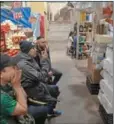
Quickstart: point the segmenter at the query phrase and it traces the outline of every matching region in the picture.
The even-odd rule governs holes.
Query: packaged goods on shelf
[[[6,39],[7,50],[8,49],[19,49],[19,42],[26,39],[26,37],[24,33],[22,32],[18,32],[20,33],[13,33],[12,35],[12,33],[9,35],[8,36]]]
[[[100,90],[98,96],[98,98],[100,102],[103,106],[108,114],[112,114],[113,112],[113,107],[110,102],[109,102],[107,98],[103,92],[103,91]]]
[[[113,61],[113,48],[109,47],[107,47],[106,52],[106,58],[110,59],[110,61]]]
[[[106,70],[102,70],[101,72],[101,76],[102,76],[104,80],[106,80],[108,84],[112,87],[113,87],[113,76],[110,75]]]
[[[17,49],[10,49],[8,50],[4,53],[12,57],[19,53],[19,50]]]
[[[103,43],[108,44],[112,43],[112,39],[114,38],[109,35],[102,35],[96,34],[95,36],[95,40],[97,43],[101,43],[102,44]]]
[[[16,25],[11,21],[9,20],[6,20],[0,24],[3,25],[9,25],[10,26],[10,30],[16,30],[17,29],[17,25]]]
[[[25,36],[24,32],[20,32],[18,33],[14,33],[12,36],[12,42],[15,44],[19,44],[20,41],[25,40],[26,40],[26,36]]]
[[[113,99],[113,47],[111,43],[113,42],[109,43],[111,44],[107,44],[107,46],[105,54],[105,58],[102,62],[103,70],[102,69],[101,74],[103,78],[100,82],[100,91],[98,97],[100,101],[100,103],[101,103],[108,114],[112,114],[113,112],[112,113]]]
[[[0,51],[2,52],[6,50],[6,44],[5,40],[6,42],[5,37],[5,32],[1,31],[0,34],[1,32],[0,43]]]
[[[95,51],[101,53],[105,53],[106,49],[106,45],[104,46],[100,46],[100,45],[96,47],[95,46]]]
[[[107,71],[112,77],[113,75],[113,62],[109,59],[104,59],[103,62],[103,69]]]
[[[6,33],[10,31],[10,27],[9,24],[4,24],[6,25],[1,25],[1,32],[2,30],[5,34]]]
[[[104,53],[94,52],[92,55],[92,62],[95,64],[99,64],[104,58]]]
[[[96,35],[95,39],[95,43],[91,46],[93,47],[92,50],[91,56],[92,56],[93,63],[98,64],[105,58],[106,48],[107,50],[107,54],[110,54],[108,53],[112,51],[108,49],[110,48],[107,48],[107,44],[110,43],[112,43],[112,36],[111,38],[108,34],[107,36],[109,37],[105,38],[108,39],[104,42],[105,41],[101,42],[100,40],[102,40],[104,39],[105,36],[107,35]],[[100,39],[100,37],[102,37],[104,38],[102,39],[103,38]],[[111,56],[113,54],[109,55]]]
[[[101,89],[104,93],[108,100],[111,104],[112,106],[113,102],[113,87],[110,86],[106,80],[102,79],[100,82],[100,87]]]

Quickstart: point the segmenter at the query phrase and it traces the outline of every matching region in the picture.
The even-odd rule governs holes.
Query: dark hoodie
[[[42,69],[40,68],[34,59],[27,54],[21,52],[13,59],[17,62],[17,66],[22,70],[22,86],[25,88],[33,87],[37,85],[35,84],[39,84],[41,82],[46,83],[47,78],[49,69],[47,62],[45,59],[41,59],[41,62],[40,62],[42,66]]]

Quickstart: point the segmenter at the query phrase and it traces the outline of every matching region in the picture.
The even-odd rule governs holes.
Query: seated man
[[[54,114],[57,112],[52,110],[55,108],[55,103],[57,100],[57,96],[59,95],[58,88],[54,86],[50,86],[46,85],[47,81],[48,72],[49,68],[47,64],[47,57],[45,53],[42,54],[41,65],[42,63],[42,69],[40,68],[34,59],[34,58],[36,55],[36,48],[34,43],[26,41],[22,41],[20,44],[20,48],[21,52],[15,57],[15,61],[17,62],[17,66],[22,70],[22,79],[21,81],[22,85],[26,92],[28,96],[34,99],[50,103],[48,104],[50,109],[49,114]],[[49,92],[53,90],[54,90],[53,94],[50,93],[52,92]]]
[[[58,71],[58,70],[51,67],[51,61],[50,56],[49,49],[46,44],[47,43],[44,38],[40,36],[41,37],[38,37],[36,42],[37,48],[37,57],[36,55],[35,59],[40,66],[41,67],[40,61],[41,57],[40,57],[42,52],[45,51],[47,51],[48,57],[48,63],[50,68],[48,74],[49,77],[54,76],[54,80],[52,81],[53,83],[51,84],[55,84],[53,85],[57,84],[57,83],[60,79],[62,75],[62,73]]]
[[[0,96],[1,101],[0,106],[1,104],[1,112],[0,119],[1,117],[0,123],[3,124],[7,124],[9,119],[10,119],[10,116],[16,116],[23,115],[27,113],[27,103],[26,96],[23,91],[23,87],[22,89],[20,81],[21,72],[16,69],[13,66],[13,62],[12,64],[8,56],[3,54],[0,55],[1,56],[0,65],[0,77],[1,75],[0,80],[1,78],[0,82],[0,86],[4,86],[5,85],[9,82],[11,82],[11,83],[16,95],[16,100],[15,100],[6,93],[1,90],[1,98]]]
[[[1,98],[0,106],[1,104],[0,124],[5,124],[9,123],[14,124],[18,123],[13,117],[27,114],[28,111],[35,119],[40,120],[41,124],[44,124],[44,122],[46,118],[48,110],[49,109],[45,106],[37,106],[29,105],[27,108],[27,96],[21,85],[21,71],[18,69],[17,69],[16,65],[9,56],[5,55],[6,54],[1,54],[0,57],[1,57],[0,64],[0,72],[1,78],[0,84],[1,92],[0,96],[1,94],[0,100]],[[4,86],[8,85],[9,82],[11,82],[11,86],[13,86],[9,88],[12,89],[15,93],[16,100],[13,96],[12,96],[5,90],[3,89],[6,89],[2,87],[6,87]]]

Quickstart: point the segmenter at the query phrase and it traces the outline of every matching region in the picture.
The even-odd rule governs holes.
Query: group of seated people
[[[31,117],[33,117],[36,124],[44,124],[46,119],[49,117],[56,117],[62,114],[61,111],[56,110],[56,105],[58,101],[59,103],[58,97],[60,93],[59,88],[57,84],[60,79],[62,75],[62,73],[52,67],[50,57],[49,48],[46,41],[42,36],[38,37],[35,43],[29,41],[24,41],[20,42],[20,53],[18,54],[14,57],[10,57],[4,53],[0,53],[1,58],[0,61],[0,80],[1,100],[0,123],[3,124],[22,124],[20,123],[26,124],[30,124],[19,120],[22,116],[23,118],[27,116],[27,114],[31,115]]]

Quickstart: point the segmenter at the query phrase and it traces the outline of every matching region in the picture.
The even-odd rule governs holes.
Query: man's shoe
[[[62,113],[62,112],[57,110],[55,112],[54,110],[51,114],[47,114],[49,115],[47,116],[51,118],[52,117],[57,117],[63,114]]]

